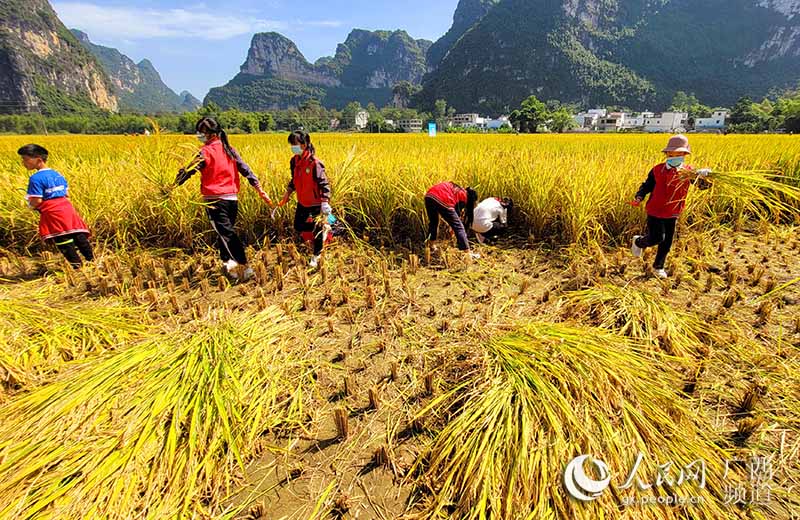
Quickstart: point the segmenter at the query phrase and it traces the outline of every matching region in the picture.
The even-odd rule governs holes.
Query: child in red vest
[[[49,154],[45,148],[34,143],[19,148],[18,152],[26,169],[30,171],[36,171],[29,179],[26,197],[29,206],[40,213],[39,232],[42,239],[53,242],[73,267],[80,267],[82,263],[78,250],[88,262],[93,260],[93,249],[88,239],[90,231],[68,199],[68,184],[65,178],[55,170],[48,168],[46,164]]]
[[[425,195],[425,206],[429,221],[428,240],[433,241],[437,239],[438,232],[439,218],[443,218],[453,230],[456,236],[458,248],[470,254],[473,259],[481,258],[479,254],[471,252],[464,224],[461,219],[460,213],[465,210],[466,228],[471,227],[474,219],[474,211],[478,196],[477,192],[470,188],[463,188],[452,182],[442,182],[430,188]]]
[[[223,263],[223,270],[231,279],[238,280],[240,270],[242,281],[247,281],[254,276],[253,270],[248,266],[244,247],[234,228],[238,213],[238,194],[240,190],[239,174],[245,177],[264,202],[271,205],[271,200],[264,191],[254,173],[230,144],[226,133],[214,119],[205,117],[195,125],[199,140],[204,143],[194,164],[187,170],[181,169],[176,179],[176,184],[180,186],[196,173],[201,171],[201,192],[207,204],[206,212],[213,228],[217,234],[220,256]]]
[[[296,192],[297,196],[297,205],[294,222],[294,229],[301,235],[311,233],[313,237],[313,256],[309,263],[312,268],[317,268],[324,244],[324,224],[328,221],[332,210],[330,205],[331,189],[323,163],[315,156],[315,148],[308,133],[301,131],[294,131],[289,135],[288,139],[293,155],[290,161],[291,179],[288,184],[287,190],[278,205],[279,207],[287,204],[292,194]]]
[[[697,183],[699,189],[706,189],[711,186],[707,178],[711,171],[707,169],[695,170],[690,166],[685,165],[686,158],[691,152],[687,136],[677,135],[671,138],[663,152],[667,157],[665,162],[657,165],[649,172],[647,180],[642,184],[631,205],[638,207],[647,195],[651,195],[646,205],[648,234],[643,236],[637,235],[633,237],[632,252],[634,256],[640,257],[644,249],[657,246],[658,248],[654,264],[655,274],[660,278],[667,278],[668,275],[664,268],[666,258],[672,247],[678,217],[684,210],[690,185]]]

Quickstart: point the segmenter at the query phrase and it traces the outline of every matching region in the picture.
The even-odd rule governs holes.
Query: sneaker
[[[642,256],[643,250],[642,248],[638,246],[636,242],[639,239],[643,237],[640,235],[635,235],[632,242],[631,251],[634,257],[639,258]]]
[[[321,255],[314,255],[311,259],[308,265],[312,268],[317,268],[319,264],[320,256]]]
[[[475,252],[470,252],[469,254],[471,259],[476,260],[477,260],[481,258],[481,255],[479,253]]]
[[[663,269],[656,269],[654,272],[657,278],[665,279],[669,277],[666,271],[662,268]]]
[[[242,276],[241,280],[244,282],[248,281],[254,278],[255,274],[252,268],[248,266],[246,268],[242,274]]]
[[[221,270],[223,275],[228,277],[231,280],[235,281],[239,279],[239,269],[240,264],[234,260],[231,259],[223,263]]]
[[[485,245],[486,240],[482,233],[476,233],[476,238],[479,244],[483,245],[484,243]]]

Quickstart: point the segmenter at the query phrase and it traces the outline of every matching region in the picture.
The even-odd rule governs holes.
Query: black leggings
[[[80,267],[83,261],[78,253],[79,251],[88,262],[92,261],[94,257],[92,247],[88,239],[88,233],[78,232],[53,238],[52,241],[58,248],[63,255],[73,267]]]
[[[206,211],[212,226],[217,235],[217,243],[221,259],[224,263],[232,259],[242,265],[247,265],[247,260],[243,244],[234,229],[238,213],[238,201],[234,200],[217,200],[210,201]]]
[[[425,203],[426,210],[429,221],[428,239],[432,241],[436,240],[438,235],[439,217],[445,220],[453,230],[456,236],[458,247],[461,251],[470,250],[464,225],[455,209],[446,207],[433,198],[425,196]]]
[[[664,267],[666,258],[671,249],[673,242],[676,228],[677,218],[670,218],[666,219],[648,216],[647,220],[648,226],[648,234],[636,240],[636,245],[643,249],[655,246],[659,246],[654,263],[654,269],[663,269]]]
[[[294,224],[294,228],[297,233],[310,232],[313,234],[313,254],[317,255],[321,254],[323,247],[322,227],[317,224],[317,218],[321,213],[321,207],[317,206],[307,207],[303,206],[298,203],[296,209]],[[308,222],[309,217],[312,217],[312,222]]]

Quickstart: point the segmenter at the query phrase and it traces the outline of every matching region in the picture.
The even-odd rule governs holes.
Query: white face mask
[[[207,142],[207,138],[205,134],[201,134],[199,132],[196,136],[196,137],[200,142],[205,144]]]

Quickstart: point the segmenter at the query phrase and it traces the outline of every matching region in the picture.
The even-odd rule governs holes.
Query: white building
[[[644,128],[647,119],[652,119],[655,115],[653,112],[645,111],[644,112],[627,114],[623,125],[623,129],[640,129]]]
[[[454,116],[451,120],[453,126],[462,127],[474,127],[479,126],[479,122],[482,118],[476,113],[467,113],[465,114],[458,114]]]
[[[409,133],[422,131],[423,123],[421,119],[408,119],[404,120],[397,120],[397,126],[405,132]]]
[[[684,132],[688,124],[688,113],[682,112],[663,112],[659,114],[655,114],[651,117],[645,119],[644,130],[647,132],[659,133],[680,132]]]
[[[501,116],[496,119],[491,119],[487,118],[485,121],[485,127],[490,130],[497,130],[504,127],[512,127],[508,116]]]
[[[362,111],[357,112],[355,116],[354,127],[360,130],[364,129],[368,126],[369,116],[369,112],[365,110],[360,110]]]
[[[623,129],[626,121],[626,114],[621,112],[612,112],[603,117],[599,118],[597,125],[597,130],[604,132],[617,132]]]
[[[592,130],[596,129],[599,123],[599,119],[607,116],[607,109],[591,109],[587,111],[579,113],[573,117],[579,128],[589,129]]]
[[[708,118],[697,118],[695,121],[695,129],[699,131],[704,130],[720,130],[726,128],[726,120],[729,114],[728,110],[719,110],[713,112],[712,116]]]

